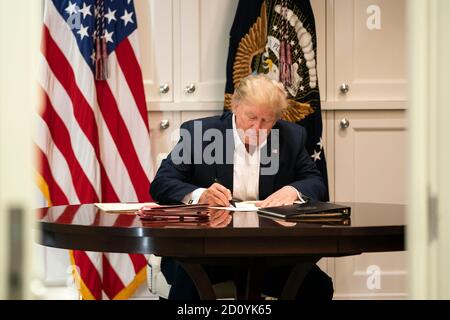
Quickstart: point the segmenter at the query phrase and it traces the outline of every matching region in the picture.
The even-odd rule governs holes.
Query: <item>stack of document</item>
[[[144,206],[158,206],[157,204],[152,202],[153,203],[95,203],[94,205],[101,210],[110,213],[134,213]]]
[[[210,216],[208,206],[200,204],[198,205],[178,205],[164,206],[154,205],[144,206],[139,209],[138,213],[139,217],[143,220],[160,221],[171,222],[177,222],[181,221],[185,222],[189,222],[208,221]]]

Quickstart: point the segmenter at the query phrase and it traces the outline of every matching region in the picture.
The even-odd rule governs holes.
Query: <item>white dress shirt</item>
[[[259,200],[259,182],[261,149],[266,145],[266,140],[261,144],[252,150],[254,152],[248,152],[244,143],[238,133],[234,114],[233,113],[232,122],[235,148],[234,149],[233,176],[233,196],[234,198],[246,201],[253,200]]]

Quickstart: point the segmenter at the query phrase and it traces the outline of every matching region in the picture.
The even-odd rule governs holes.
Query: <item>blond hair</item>
[[[271,79],[264,75],[261,74],[257,75],[251,75],[246,77],[241,80],[239,85],[235,90],[231,102],[233,112],[239,104],[244,102],[259,106],[263,106],[268,107],[275,111],[277,118],[280,118],[283,113],[288,106],[287,95],[282,83]]]

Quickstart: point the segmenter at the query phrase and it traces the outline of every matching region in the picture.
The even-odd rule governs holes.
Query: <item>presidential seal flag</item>
[[[136,13],[133,0],[46,0],[45,7],[42,43],[40,53],[42,69],[40,83],[43,101],[36,120],[38,131],[35,141],[39,162],[37,170],[38,185],[46,199],[48,206],[102,202],[147,202],[152,200],[149,194],[150,179],[152,175],[149,128],[143,82],[139,59]],[[70,255],[75,278],[84,299],[125,299],[131,296],[136,288],[146,280],[146,259],[144,255],[102,253],[71,251]],[[74,216],[72,210],[64,210],[60,218],[71,222]],[[96,224],[99,217],[86,215],[83,219],[83,224]],[[121,216],[111,216],[110,224],[121,223]]]
[[[309,0],[240,0],[230,34],[230,40],[227,64],[227,81],[225,91],[225,109],[229,109],[231,105],[231,98],[235,87],[239,84],[240,80],[250,74],[264,74],[272,79],[282,82],[289,97],[289,106],[282,119],[300,124],[307,130],[308,136],[306,147],[321,173],[328,190],[328,183],[326,163],[322,135],[322,120],[320,104],[320,96],[317,69],[317,46],[314,15]],[[321,200],[329,201],[328,191],[326,198]]]

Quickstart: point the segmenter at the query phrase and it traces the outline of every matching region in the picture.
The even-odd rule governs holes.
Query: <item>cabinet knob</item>
[[[160,128],[164,130],[168,128],[169,128],[170,125],[170,121],[166,119],[165,120],[161,120],[160,124]]]
[[[350,123],[348,119],[345,118],[340,121],[340,125],[341,129],[345,129],[344,130],[348,128],[350,125]]]
[[[170,87],[167,83],[163,83],[165,84],[160,85],[159,90],[161,94],[166,94],[170,91]]]
[[[340,87],[340,92],[343,94],[347,94],[349,92],[350,88],[350,86],[349,85],[344,83],[344,85],[343,83]]]
[[[186,89],[184,89],[187,94],[191,94],[195,92],[196,88],[194,83],[191,83],[184,88]]]

